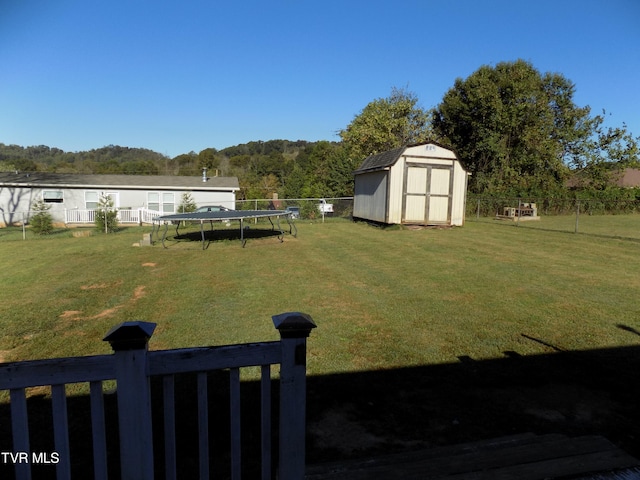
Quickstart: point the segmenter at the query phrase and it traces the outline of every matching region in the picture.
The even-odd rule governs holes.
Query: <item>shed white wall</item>
[[[402,156],[390,170],[390,175],[388,206],[387,219],[389,224],[402,224],[402,218],[403,193],[404,169],[404,159]]]
[[[387,188],[388,170],[359,174],[355,179],[355,187],[353,217],[361,218],[383,223],[387,223],[386,215],[387,209]]]
[[[468,173],[464,170],[459,162],[454,162],[454,174],[452,203],[451,224],[455,226],[460,226],[464,225],[466,206],[466,198],[468,179]]]

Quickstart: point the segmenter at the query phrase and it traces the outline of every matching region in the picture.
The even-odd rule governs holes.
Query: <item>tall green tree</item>
[[[542,74],[527,61],[519,60],[514,62],[502,62],[493,67],[484,65],[466,79],[457,79],[433,114],[433,127],[437,136],[456,150],[466,168],[472,173],[470,187],[474,192],[516,193],[520,194],[560,189],[569,172],[565,162],[579,144],[589,137],[592,130],[589,107],[577,107],[573,101],[575,85],[558,73]]]
[[[205,168],[211,170],[219,167],[220,160],[217,156],[217,150],[214,148],[207,148],[199,152],[198,157],[198,166],[200,169]]]
[[[353,189],[353,177],[352,173],[362,159],[358,159],[356,163],[351,160],[344,145],[327,141],[319,141],[306,147],[296,159],[294,168],[291,175],[286,177],[284,183],[284,192],[286,196],[293,195],[297,198],[335,197],[352,195]]]
[[[353,120],[347,127],[338,133],[353,158],[361,160],[368,156],[402,146],[424,141],[431,137],[431,132],[429,120],[429,113],[418,106],[418,99],[415,94],[404,89],[393,88],[389,98],[379,98],[369,103]]]
[[[177,172],[175,174],[183,176],[191,176],[200,175],[201,171],[198,162],[198,155],[193,151],[186,154],[182,154],[175,157],[170,162],[177,168]]]
[[[634,137],[632,133],[628,131],[624,122],[621,127],[604,127],[605,114],[604,110],[602,115],[598,115],[589,120],[592,131],[592,135],[573,145],[568,159],[568,163],[574,172],[574,183],[579,188],[588,188],[596,190],[603,190],[611,186],[615,176],[620,174],[625,167],[631,167],[636,168],[640,167],[640,137]]]
[[[305,172],[300,165],[296,161],[290,174],[286,176],[282,189],[283,197],[291,199],[297,198],[301,198],[306,178]]]

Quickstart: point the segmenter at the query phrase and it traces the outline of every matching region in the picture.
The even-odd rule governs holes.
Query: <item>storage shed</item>
[[[464,224],[468,173],[463,168],[455,152],[436,143],[430,142],[423,144],[402,147],[368,157],[354,173],[355,181],[353,218],[389,224],[448,225],[460,226]]]

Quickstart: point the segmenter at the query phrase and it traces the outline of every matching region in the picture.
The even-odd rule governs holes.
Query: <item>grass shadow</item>
[[[239,240],[241,239],[241,232],[236,229],[229,229],[227,230],[205,230],[204,233],[205,241],[211,242]],[[263,229],[245,229],[242,236],[247,240],[282,236],[282,233],[279,231]],[[202,233],[198,231],[196,232],[188,232],[176,235],[170,238],[179,241],[189,241],[202,242]]]
[[[308,384],[309,448],[308,460],[312,463],[398,452],[414,449],[454,444],[526,432],[542,433],[561,433],[569,435],[601,434],[633,455],[640,458],[640,440],[636,427],[640,422],[640,413],[636,400],[640,392],[636,375],[640,366],[640,346],[586,351],[560,351],[545,355],[526,356],[514,351],[504,351],[505,358],[477,361],[463,354],[457,363],[345,374],[310,378]],[[322,426],[339,417],[333,432]]]

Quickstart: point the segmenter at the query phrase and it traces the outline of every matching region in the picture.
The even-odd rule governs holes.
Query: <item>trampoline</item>
[[[284,217],[289,227],[289,233],[297,238],[297,229],[291,217],[291,212],[280,210],[229,210],[231,211],[201,212],[197,212],[178,214],[165,215],[155,218],[152,225],[151,240],[153,242],[154,235],[160,238],[160,230],[164,224],[164,230],[161,236],[161,241],[164,248],[168,248],[165,242],[167,236],[167,232],[170,224],[176,224],[176,237],[179,237],[179,229],[183,222],[196,223],[200,223],[200,231],[203,250],[207,248],[209,242],[207,242],[204,227],[205,223],[209,223],[213,232],[213,222],[224,222],[239,221],[240,231],[240,237],[242,248],[246,245],[244,220],[252,220],[262,218],[267,218],[271,224],[271,230],[277,232],[278,239],[283,243],[285,231],[280,227],[280,218]]]

